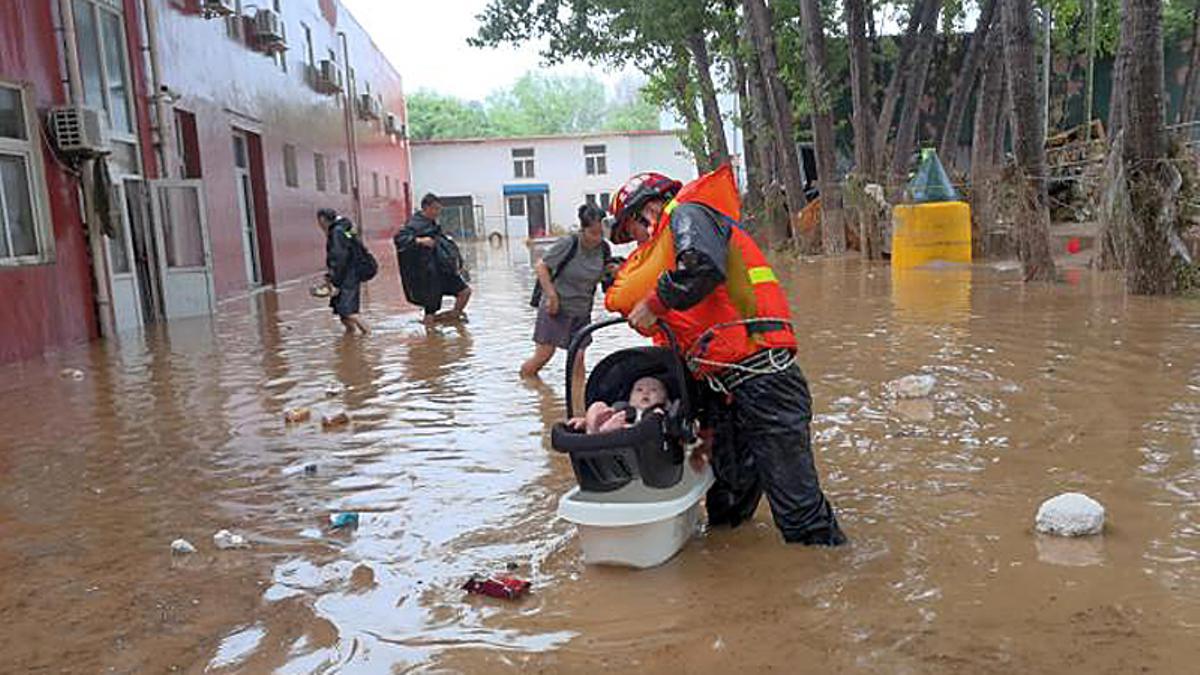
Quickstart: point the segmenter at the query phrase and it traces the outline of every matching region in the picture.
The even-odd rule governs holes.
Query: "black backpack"
[[[567,253],[557,267],[551,271],[551,281],[555,280],[562,272],[578,252],[579,244],[579,236],[574,234],[571,237],[571,244]],[[534,285],[530,300],[530,306],[536,309],[540,307],[543,291],[540,283],[535,274]],[[614,260],[608,240],[602,240],[604,264],[607,272],[607,265]],[[606,289],[608,284],[607,279],[604,283]]]
[[[356,276],[360,282],[367,282],[372,280],[378,274],[378,265],[377,261],[373,255],[365,245],[359,236],[352,236],[351,238],[354,243],[354,254],[352,262],[354,266]]]

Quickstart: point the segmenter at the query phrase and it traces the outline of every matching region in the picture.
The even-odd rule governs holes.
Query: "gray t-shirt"
[[[575,254],[554,280],[554,284],[560,300],[560,314],[588,318],[591,314],[596,288],[604,273],[604,244],[589,249],[580,241]],[[550,247],[542,258],[549,269],[552,276],[570,250],[574,238],[578,235],[569,235],[561,238]],[[543,307],[547,301],[543,298]]]

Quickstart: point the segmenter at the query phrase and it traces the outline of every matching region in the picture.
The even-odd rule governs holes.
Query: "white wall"
[[[695,168],[677,137],[669,133],[658,134],[566,136],[553,138],[511,139],[441,142],[413,142],[411,152],[415,203],[428,191],[443,196],[471,196],[475,204],[483,206],[483,222],[476,225],[481,233],[505,232],[504,185],[544,183],[549,185],[547,216],[551,227],[573,228],[577,222],[577,211],[588,193],[613,193],[633,173],[649,170],[660,171],[684,181],[696,177]],[[607,156],[607,175],[586,176],[583,145],[606,144]],[[529,147],[535,150],[535,177],[527,179],[513,178],[512,149]],[[515,238],[525,237],[526,232],[513,230],[510,234]]]

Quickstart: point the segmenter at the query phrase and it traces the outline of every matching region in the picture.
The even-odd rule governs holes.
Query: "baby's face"
[[[667,404],[667,391],[665,386],[658,378],[644,377],[635,382],[629,398],[629,405],[640,410],[645,410],[656,405]]]

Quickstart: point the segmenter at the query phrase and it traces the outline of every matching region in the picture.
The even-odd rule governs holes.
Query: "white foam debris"
[[[908,375],[892,382],[888,386],[889,390],[898,397],[907,399],[926,398],[932,393],[937,381],[936,377],[932,375]]]
[[[1099,534],[1103,529],[1105,517],[1105,508],[1098,502],[1085,494],[1072,492],[1061,494],[1042,503],[1036,515],[1035,526],[1037,531],[1044,534],[1072,537]]]

